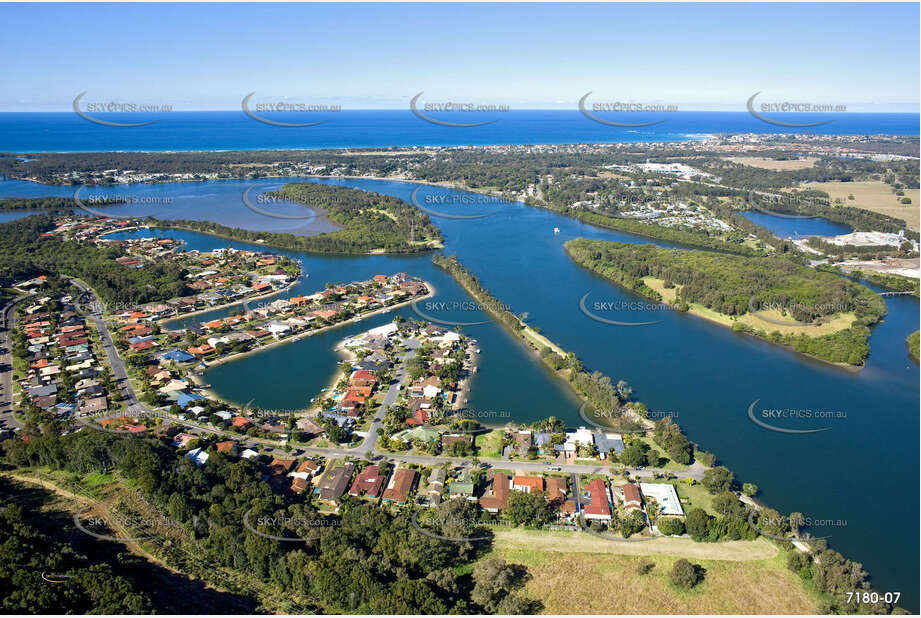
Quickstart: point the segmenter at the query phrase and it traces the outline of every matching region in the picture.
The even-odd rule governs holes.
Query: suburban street
[[[0,428],[13,429],[22,427],[20,423],[13,414],[13,380],[11,344],[11,336],[15,323],[15,306],[24,300],[33,297],[33,292],[15,299],[8,303],[0,313],[0,359]]]
[[[569,474],[600,474],[609,475],[620,474],[624,468],[599,463],[589,464],[563,464],[554,462],[509,460],[472,457],[463,458],[383,452],[375,449],[378,436],[376,429],[380,427],[388,409],[393,405],[407,378],[405,367],[407,361],[415,355],[415,349],[410,349],[406,353],[394,375],[396,380],[390,387],[361,444],[352,448],[293,447],[305,453],[329,458],[358,457],[388,460],[394,462],[431,466],[438,466],[447,463],[457,466],[471,466],[475,460],[492,468],[512,469],[524,472],[546,472],[551,465]],[[84,313],[96,325],[114,375],[123,388],[128,406],[126,410],[106,413],[86,420],[96,421],[127,415],[157,414],[188,429],[190,433],[201,437],[213,434],[238,441],[241,445],[256,450],[260,447],[278,456],[284,456],[286,452],[283,443],[265,438],[255,438],[217,428],[211,425],[186,420],[169,414],[166,409],[152,410],[139,401],[128,378],[124,362],[118,354],[107,325],[102,317],[102,313],[97,310]],[[642,470],[626,468],[632,477],[643,477],[652,478],[657,474],[671,474],[679,479],[690,477],[701,480],[705,469],[698,461],[686,470],[674,471],[648,467]],[[93,291],[84,283],[74,279],[73,284],[84,291],[84,301],[92,307],[97,307]]]
[[[402,358],[401,362],[395,373],[396,382],[390,386],[373,420],[361,445],[356,449],[358,452],[370,454],[373,453],[378,437],[377,429],[381,427],[384,419],[387,413],[398,397],[400,390],[404,387],[406,379],[406,374],[405,367],[408,360],[415,356],[415,350],[410,349]]]
[[[149,408],[140,403],[130,383],[124,362],[118,354],[107,325],[102,317],[103,312],[98,309],[102,306],[92,289],[80,280],[71,279],[72,284],[84,292],[79,303],[75,303],[76,309],[93,322],[99,334],[102,345],[106,353],[113,376],[121,388],[127,406],[126,413],[136,414],[149,412]]]

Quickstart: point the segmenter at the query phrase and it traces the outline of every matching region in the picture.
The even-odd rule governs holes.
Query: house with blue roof
[[[175,361],[179,363],[190,362],[196,360],[196,357],[182,350],[175,349],[167,352],[161,355],[160,356],[161,361]]]
[[[204,397],[198,394],[194,393],[183,392],[179,392],[177,398],[176,402],[182,410],[186,409],[188,405],[196,401],[202,400],[206,399]]]

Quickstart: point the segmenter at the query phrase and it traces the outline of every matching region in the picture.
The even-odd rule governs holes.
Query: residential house
[[[381,490],[385,479],[380,473],[379,466],[373,464],[367,466],[361,473],[357,475],[349,491],[349,495],[359,497],[363,495],[369,498],[376,498],[380,496]]]
[[[460,475],[457,479],[449,484],[449,498],[463,497],[471,501],[476,501],[474,484],[469,475],[465,472]]]
[[[611,507],[606,486],[604,480],[597,478],[586,484],[585,489],[589,496],[587,500],[583,500],[582,514],[586,519],[607,521],[611,521]]]
[[[507,475],[500,473],[496,473],[493,477],[491,489],[479,499],[479,503],[482,509],[495,513],[504,510],[507,506],[508,494],[510,490],[511,479]]]
[[[426,488],[417,497],[417,502],[424,506],[433,507],[437,506],[441,503],[443,494],[446,477],[446,471],[442,468],[437,468],[431,471]]]
[[[339,466],[327,472],[321,480],[318,489],[319,499],[336,507],[341,497],[348,489],[354,467],[350,462],[342,466]]]
[[[544,479],[541,477],[523,476],[517,475],[513,477],[511,489],[527,493],[538,493],[544,491]]]
[[[640,489],[642,494],[646,499],[647,509],[651,501],[657,506],[659,514],[669,516],[683,516],[684,514],[681,504],[674,486],[667,483],[640,483]]]
[[[630,512],[642,510],[642,500],[640,492],[636,485],[631,483],[627,483],[617,488],[617,495],[621,498],[623,506],[626,512]]]
[[[418,476],[417,471],[406,468],[400,468],[394,472],[383,494],[383,500],[386,502],[392,502],[398,505],[402,505],[406,504],[409,494],[413,488]]]

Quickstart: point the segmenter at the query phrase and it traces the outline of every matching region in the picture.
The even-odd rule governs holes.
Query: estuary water
[[[743,481],[758,484],[762,501],[786,513],[797,511],[810,519],[832,522],[809,530],[870,571],[877,590],[902,592],[901,606],[918,611],[918,530],[912,524],[919,509],[917,456],[919,371],[906,352],[905,337],[919,327],[918,301],[910,297],[887,297],[887,318],[872,329],[871,354],[864,368],[854,371],[827,364],[693,316],[638,304],[638,298],[574,264],[563,251],[562,243],[577,236],[645,244],[647,239],[593,227],[552,212],[503,201],[474,204],[462,192],[424,185],[415,197],[430,210],[453,215],[489,215],[474,219],[432,218],[445,235],[445,255],[455,254],[495,296],[558,344],[577,354],[587,367],[628,382],[651,410],[672,415],[701,448],[712,452]],[[329,382],[338,359],[331,349],[340,339],[390,320],[386,313],[211,369],[205,376],[220,396],[269,408],[301,408]],[[553,415],[579,425],[578,404],[572,394],[497,324],[490,322],[462,329],[477,340],[482,350],[480,369],[473,381],[469,408],[507,414],[507,419],[526,422]],[[407,272],[430,281],[437,290],[436,301],[471,300],[451,278],[431,264],[430,256],[325,256],[283,252],[301,261],[308,275],[289,294],[294,295],[323,288],[326,282],[347,282],[380,273]],[[196,213],[229,225],[248,217],[248,225],[278,231],[279,221],[246,210],[237,197],[253,183],[228,181],[196,185],[202,188],[220,184],[227,202],[194,197],[195,185],[180,183],[156,185],[154,190],[173,197],[172,212],[180,219]],[[826,418],[771,420],[776,426],[789,429],[830,428],[826,431],[799,435],[770,431],[750,421],[747,410],[809,410]],[[410,200],[416,184],[364,179],[316,179],[322,183],[359,188]],[[141,230],[134,235],[165,234],[185,240],[189,248],[205,249],[242,244],[189,232]],[[655,322],[644,326],[615,326],[590,319],[578,307],[585,294],[590,307],[597,301],[619,309],[597,311],[601,317],[624,322]],[[468,322],[489,319],[483,312],[427,310],[441,320]],[[0,182],[0,195],[21,195],[29,183]],[[146,186],[124,187],[130,193],[144,191]],[[399,313],[417,317],[408,306]],[[212,315],[187,318],[198,323]],[[49,195],[49,186],[32,194]]]

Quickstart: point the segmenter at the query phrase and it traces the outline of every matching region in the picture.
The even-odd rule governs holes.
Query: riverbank
[[[572,367],[567,367],[568,354],[565,350],[525,323],[517,316],[507,309],[500,311],[496,307],[505,307],[497,299],[481,288],[477,279],[456,260],[436,254],[433,258],[433,262],[449,274],[479,303],[481,307],[520,341],[524,343],[545,367],[558,378],[566,383],[573,393],[585,404],[593,405],[597,410],[605,407],[599,402],[594,402],[573,384],[579,374],[584,374],[595,383],[597,389],[605,392],[609,399],[619,402],[620,396],[614,390],[610,378],[601,374],[589,374],[579,365],[578,371]],[[625,405],[618,409],[619,415],[646,427],[645,419],[639,418],[631,408]],[[591,422],[615,432],[618,428],[610,422],[614,416],[613,410],[607,410],[608,414]],[[602,380],[607,380],[607,385],[603,384]]]
[[[167,328],[170,323],[185,319],[191,317],[239,305],[245,305],[250,302],[260,300],[282,294],[289,291],[299,283],[303,272],[301,271],[297,278],[281,289],[254,296],[248,297],[242,300],[213,306],[187,313],[157,320],[156,323]]]
[[[774,340],[767,332],[759,329],[755,321],[772,322],[772,331],[787,335],[801,334],[807,336],[832,334],[849,328],[857,318],[853,313],[836,316],[832,321],[821,325],[805,324],[786,324],[791,320],[778,310],[768,310],[743,315],[734,320],[731,316],[717,312],[697,303],[689,303],[683,312],[724,327],[756,337],[795,353],[799,353],[810,358],[848,371],[857,372],[865,366],[865,362],[856,365],[828,360],[812,354],[798,351],[794,345]],[[645,276],[643,280],[647,287],[660,295],[662,300],[677,311],[683,311],[675,301],[681,286],[676,286],[670,289],[665,288],[663,280]],[[643,295],[641,291],[632,290],[653,301],[659,300],[651,295]],[[736,324],[746,325],[745,329],[735,328]],[[808,334],[804,329],[812,329]]]
[[[879,296],[864,286],[841,279],[839,275],[822,272],[780,257],[754,258],[687,249],[676,250],[644,245],[577,238],[564,243],[564,251],[575,264],[625,289],[657,303],[665,302],[681,311],[694,310],[694,314],[711,319],[722,326],[776,343],[786,345],[798,352],[838,366],[862,366],[869,354],[870,326],[880,321],[887,313],[886,304]],[[691,285],[687,298],[680,293],[685,285]]]
[[[428,291],[426,294],[398,303],[368,312],[359,314],[349,319],[313,330],[279,338],[246,351],[226,356],[206,363],[209,369],[231,361],[238,360],[251,355],[259,353],[277,346],[290,343],[313,336],[320,333],[353,323],[365,318],[395,310],[408,305],[415,301],[423,300],[432,296],[437,292],[427,281],[422,281]],[[217,401],[223,401],[229,404],[235,403],[225,400],[209,389],[205,391],[209,397]],[[203,383],[197,375],[192,378],[199,384]]]

